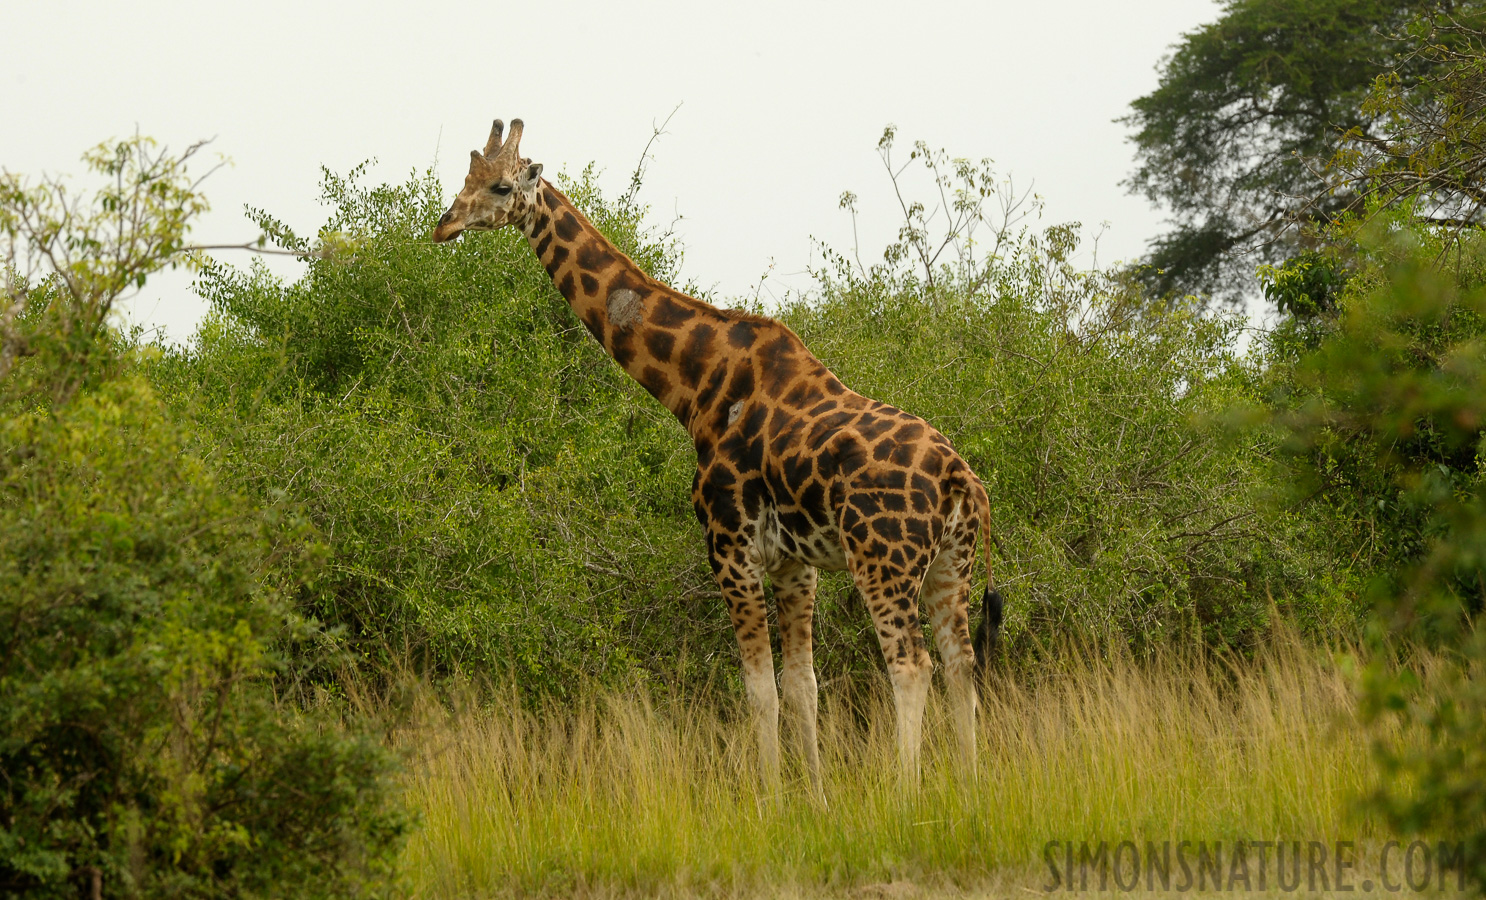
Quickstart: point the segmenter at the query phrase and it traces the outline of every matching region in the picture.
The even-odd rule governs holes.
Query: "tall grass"
[[[813,799],[799,770],[788,774],[782,795],[765,796],[758,785],[747,716],[738,705],[715,698],[654,700],[645,693],[598,693],[576,706],[526,709],[511,695],[482,711],[451,715],[431,706],[422,726],[411,731],[408,790],[425,823],[406,853],[417,896],[597,893],[723,894],[842,889],[900,879],[962,889],[1021,872],[1034,887],[1047,841],[1376,839],[1376,826],[1353,812],[1372,779],[1367,742],[1354,726],[1351,686],[1330,655],[1282,638],[1250,660],[1232,662],[1171,651],[1147,660],[1070,653],[1031,680],[1001,679],[983,698],[978,780],[961,776],[943,706],[932,706],[926,722],[926,762],[921,791],[905,795],[895,779],[891,705],[882,689],[858,696],[828,689],[822,699],[821,732],[826,801]]]

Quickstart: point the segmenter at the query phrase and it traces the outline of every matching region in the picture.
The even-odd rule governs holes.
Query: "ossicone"
[[[502,120],[498,118],[493,121],[492,128],[484,150],[484,156],[489,157],[493,157],[501,149],[504,124]]]

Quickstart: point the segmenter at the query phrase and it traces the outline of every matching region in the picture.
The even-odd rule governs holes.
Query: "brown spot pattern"
[[[919,417],[848,390],[781,322],[713,307],[652,280],[607,241],[556,189],[543,182],[541,199],[529,235],[533,248],[585,326],[644,388],[674,412],[693,437],[698,465],[692,493],[693,509],[704,530],[709,561],[732,621],[750,683],[762,683],[764,669],[773,667],[763,581],[773,580],[785,653],[787,694],[809,668],[816,568],[848,570],[864,599],[894,684],[924,684],[930,664],[920,619],[931,619],[941,658],[958,685],[975,656],[970,644],[968,605],[977,544],[989,536],[989,503],[980,481],[940,433]]]

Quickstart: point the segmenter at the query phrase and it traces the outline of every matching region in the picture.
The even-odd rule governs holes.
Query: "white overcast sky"
[[[316,199],[320,165],[339,172],[374,157],[373,179],[398,182],[432,164],[452,195],[494,117],[525,119],[523,154],[545,164],[548,176],[597,162],[607,191],[620,191],[657,123],[682,104],[655,148],[643,197],[661,226],[673,220],[686,249],[685,274],[725,298],[747,295],[773,262],[769,285],[802,287],[813,235],[842,250],[851,246],[851,222],[836,204],[843,189],[860,195],[862,253],[876,255],[895,232],[894,200],[874,148],[885,124],[958,156],[986,158],[1045,198],[1047,223],[1076,220],[1102,232],[1099,263],[1133,258],[1162,227],[1162,213],[1118,185],[1134,164],[1126,127],[1113,121],[1157,83],[1156,65],[1183,33],[1218,17],[1213,0],[1054,0],[1007,2],[752,2],[748,4],[577,2],[396,4],[383,2],[121,3],[10,0],[0,18],[0,166],[16,173],[79,173],[81,151],[104,139],[140,131],[178,148],[203,137],[232,162],[204,186],[213,208],[192,234],[202,243],[242,242],[257,235],[241,213],[244,203],[264,208],[310,236],[326,215]],[[130,318],[185,339],[206,310],[183,274],[157,276],[131,306]],[[274,269],[292,275],[294,262],[277,260]]]

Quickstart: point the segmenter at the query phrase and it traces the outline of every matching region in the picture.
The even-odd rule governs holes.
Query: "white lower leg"
[[[960,761],[964,773],[971,778],[975,776],[977,761],[975,724],[978,700],[973,675],[972,666],[968,660],[957,660],[957,665],[946,667],[946,679],[951,709],[960,749]]]
[[[762,781],[765,790],[772,792],[778,789],[780,781],[779,756],[779,702],[777,689],[774,681],[772,659],[765,658],[764,662],[745,671],[745,682],[755,720]]]
[[[931,677],[931,666],[926,659],[919,666],[911,668],[907,666],[895,669],[892,674],[897,721],[899,758],[902,778],[907,786],[918,787],[920,772],[920,749],[922,733],[922,723]]]
[[[801,665],[787,667],[784,673],[784,690],[786,702],[797,724],[801,749],[813,788],[819,793],[821,786],[821,777],[817,731],[818,709],[818,685],[813,668]]]
[[[934,634],[944,668],[952,721],[957,735],[962,773],[973,779],[976,765],[976,746],[975,723],[978,700],[974,677],[975,659],[969,636],[967,606],[969,567],[967,553],[958,551],[939,557],[932,569],[925,588],[925,604],[932,618]]]

